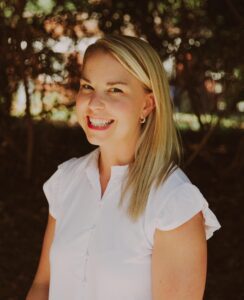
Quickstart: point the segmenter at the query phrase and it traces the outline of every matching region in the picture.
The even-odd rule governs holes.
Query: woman
[[[179,167],[180,147],[174,123],[168,83],[159,56],[147,42],[137,38],[125,36],[109,36],[99,40],[88,48],[84,56],[80,91],[77,96],[76,107],[78,120],[90,143],[99,146],[91,154],[64,162],[44,185],[44,189],[49,205],[49,217],[38,269],[27,299],[76,300],[177,300],[192,299],[197,300],[203,298],[206,276],[207,255],[206,240],[221,226],[197,187],[193,185]]]

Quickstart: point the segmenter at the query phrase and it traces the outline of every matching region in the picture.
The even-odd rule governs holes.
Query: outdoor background
[[[84,51],[88,45],[106,33],[119,33],[138,36],[148,40],[160,54],[169,78],[172,97],[175,108],[175,122],[181,133],[184,147],[184,160],[182,167],[193,183],[199,187],[222,226],[208,242],[208,271],[205,300],[244,300],[244,221],[244,115],[244,0],[174,0],[158,1],[132,0],[128,1],[98,0],[59,0],[0,0],[0,300],[23,300],[30,286],[37,267],[48,211],[47,203],[42,190],[43,183],[55,170],[58,164],[74,156],[78,157],[92,150],[77,122],[74,112],[75,96],[79,88],[80,69]]]

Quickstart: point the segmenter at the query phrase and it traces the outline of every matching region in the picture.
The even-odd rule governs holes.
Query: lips
[[[107,129],[114,121],[115,120],[109,119],[99,118],[95,117],[97,118],[87,116],[87,119],[88,127],[92,129],[103,130]]]

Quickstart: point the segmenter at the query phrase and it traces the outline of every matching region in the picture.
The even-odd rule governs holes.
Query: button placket
[[[97,226],[97,224],[101,214],[101,210],[103,206],[102,203],[100,206],[99,204],[98,212],[97,210],[96,217],[94,219],[94,223],[89,230],[90,230],[90,236],[87,244],[87,248],[85,254],[84,271],[84,275],[82,281],[84,283],[88,282],[87,281],[87,269],[88,261],[90,256],[89,251],[89,246],[93,238],[94,233]]]
[[[94,222],[90,229],[91,232],[90,235],[87,245],[85,256],[84,270],[83,283],[87,283],[87,268],[89,257],[89,247],[93,238],[95,231],[96,228],[102,213],[105,203],[107,206],[107,202],[109,202],[109,199],[112,193],[113,194],[115,192],[120,185],[119,184],[119,178],[118,178],[114,177],[116,178],[111,178],[105,191],[101,199],[98,194],[99,199],[98,202],[98,207],[96,215],[94,219]]]

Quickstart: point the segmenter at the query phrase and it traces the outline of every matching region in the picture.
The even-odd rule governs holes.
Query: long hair
[[[139,38],[129,36],[117,35],[112,35],[101,38],[87,48],[84,57],[84,63],[89,56],[94,52],[101,50],[113,55],[128,71],[138,79],[147,90],[153,93],[155,101],[155,107],[147,118],[146,123],[142,124],[140,137],[136,148],[134,161],[129,166],[129,173],[125,183],[119,205],[121,207],[126,191],[131,191],[129,204],[127,210],[128,215],[132,221],[136,221],[143,213],[146,207],[147,202],[150,190],[153,184],[157,187],[162,184],[171,172],[180,164],[181,152],[181,143],[180,136],[174,123],[173,114],[173,104],[171,101],[168,81],[161,59],[155,50],[145,41]]]

